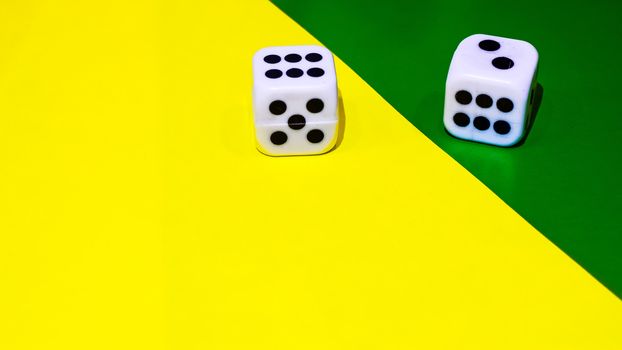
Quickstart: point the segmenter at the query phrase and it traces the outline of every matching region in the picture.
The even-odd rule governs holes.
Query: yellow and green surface
[[[411,1],[395,0],[354,2],[345,0],[317,0],[311,1],[275,0],[276,4],[340,57],[416,127],[491,189],[503,200],[616,294],[622,296],[622,224],[620,217],[622,206],[622,111],[620,107],[620,82],[622,78],[622,51],[618,42],[622,35],[622,6],[616,1],[544,1],[530,0],[515,2],[484,0],[458,1]],[[539,81],[542,87],[542,101],[529,138],[521,147],[508,150],[459,141],[447,136],[438,117],[443,113],[444,84],[451,56],[461,40],[475,32],[528,40],[538,49],[540,57]]]
[[[619,56],[604,53],[597,64],[556,50],[577,51],[552,23],[549,32],[535,30],[537,23],[531,16],[523,32],[516,22],[506,32],[483,21],[462,21],[468,5],[385,5],[322,3],[304,9],[294,2],[277,1],[287,14],[268,1],[221,2],[203,1],[122,1],[94,2],[9,0],[0,3],[0,349],[621,349],[622,304],[615,294],[620,292],[620,225],[613,221],[620,190],[612,184],[620,172],[615,150],[620,148],[611,91],[603,91],[619,70],[604,71]],[[491,32],[530,40],[541,50],[544,99],[531,136],[521,148],[504,150],[457,141],[434,129],[441,119],[443,77],[452,49],[466,32]],[[270,158],[254,149],[250,101],[252,53],[264,46],[318,43],[318,39],[337,54],[337,71],[347,122],[341,147],[325,156]],[[579,38],[592,49],[617,37],[615,23],[604,21]],[[548,203],[543,188],[522,188],[529,181],[548,183],[562,171],[572,174],[558,180]],[[555,128],[596,130],[605,120],[610,124],[596,135],[571,139]],[[550,213],[531,217],[520,192],[535,193],[532,206]],[[561,221],[558,211],[575,204],[582,212],[565,212],[574,222]],[[599,78],[586,87],[588,65]],[[411,32],[412,37],[389,36],[390,30]],[[569,160],[572,153],[584,161],[585,170]],[[396,63],[368,63],[383,55]],[[547,166],[537,172],[528,155]],[[506,12],[482,7],[491,18]],[[559,189],[574,186],[580,198]],[[454,31],[441,28],[446,21],[457,24]],[[602,17],[613,20],[616,11],[603,11]],[[596,107],[598,89],[607,94]],[[592,174],[578,187],[578,175]],[[589,15],[591,9],[570,8]],[[300,21],[310,34],[286,14]],[[493,173],[504,181],[490,181]]]

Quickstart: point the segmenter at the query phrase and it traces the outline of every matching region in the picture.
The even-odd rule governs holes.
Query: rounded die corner
[[[275,154],[270,152],[265,148],[256,140],[255,143],[255,148],[258,152],[259,153],[266,156],[275,158],[276,157],[285,156],[285,154]]]
[[[493,38],[497,37],[492,35],[481,33],[475,33],[466,37],[460,41],[460,44],[481,39],[489,38]]]
[[[488,144],[504,148],[509,148],[516,147],[520,145],[525,136],[524,133],[522,133],[519,135],[514,139],[513,139],[507,143],[488,143]]]
[[[257,50],[253,53],[252,59],[253,65],[258,64],[262,64],[264,63],[263,58],[264,57],[271,53],[271,50],[275,49],[274,45],[269,47],[264,47]]]

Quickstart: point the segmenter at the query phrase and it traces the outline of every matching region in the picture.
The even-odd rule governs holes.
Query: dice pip
[[[525,135],[532,110],[535,90],[537,82],[538,52],[529,42],[481,34],[477,34],[464,39],[459,45],[453,56],[449,70],[446,85],[444,117],[444,126],[449,133],[458,138],[500,146],[511,146],[517,144]]]
[[[253,103],[256,144],[257,148],[263,153],[274,156],[322,154],[329,151],[335,146],[339,131],[338,102],[337,84],[333,56],[329,50],[320,46],[310,45],[308,46],[290,46],[270,47],[259,50],[253,57]]]

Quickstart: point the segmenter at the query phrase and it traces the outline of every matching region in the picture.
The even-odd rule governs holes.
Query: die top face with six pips
[[[538,53],[532,45],[524,41],[480,34],[476,34],[464,39],[459,45],[453,56],[447,77],[444,116],[444,126],[449,133],[458,138],[500,146],[512,146],[519,142],[524,136],[533,104],[534,94],[537,82],[536,77],[538,61]]]
[[[333,57],[330,51],[320,46],[311,45],[307,46],[290,46],[270,47],[259,50],[253,57],[253,103],[256,143],[258,149],[263,153],[275,156],[320,154],[331,150],[336,143],[339,128],[337,83]]]

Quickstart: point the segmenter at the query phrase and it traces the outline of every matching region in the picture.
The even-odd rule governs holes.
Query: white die
[[[276,156],[321,154],[327,152],[333,148],[337,140],[339,127],[337,82],[333,57],[330,51],[320,46],[311,45],[309,46],[292,46],[270,47],[259,50],[253,57],[253,104],[256,141],[257,148],[263,153]]]
[[[447,131],[453,136],[468,140],[502,146],[511,146],[517,144],[525,134],[532,108],[537,80],[538,52],[529,42],[481,34],[476,34],[465,39],[460,43],[453,56],[447,77],[444,116],[444,124]]]

